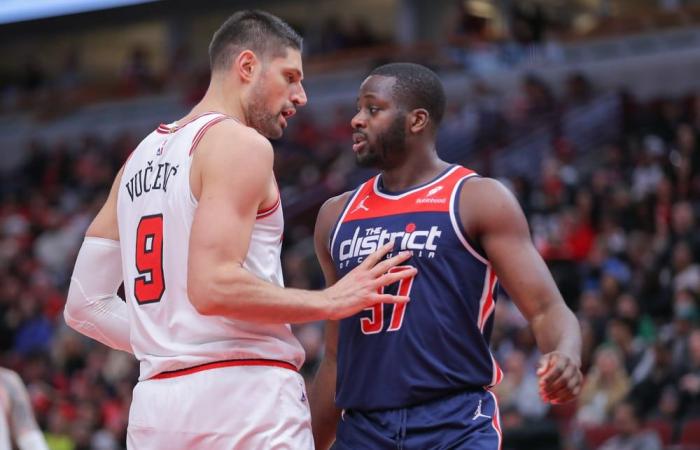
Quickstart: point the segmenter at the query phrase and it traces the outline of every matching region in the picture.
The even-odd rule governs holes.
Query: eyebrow
[[[371,93],[368,93],[363,95],[360,97],[359,95],[356,99],[356,102],[359,102],[361,98],[364,98],[377,99],[377,96]]]

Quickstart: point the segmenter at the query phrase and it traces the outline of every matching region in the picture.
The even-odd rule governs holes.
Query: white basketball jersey
[[[208,128],[222,120],[233,119],[217,113],[208,113],[182,124],[162,125],[142,141],[125,164],[118,195],[118,220],[126,301],[128,305],[132,345],[135,356],[141,361],[140,380],[147,379],[162,372],[188,368],[202,364],[231,359],[264,359],[288,362],[299,368],[304,361],[304,351],[287,324],[261,324],[199,314],[192,305],[187,294],[188,247],[191,227],[197,202],[191,191],[189,177],[193,152]],[[282,208],[278,201],[274,207],[258,213],[244,267],[259,278],[283,287],[280,257],[283,222]],[[231,239],[239,238],[237,230],[231,228]]]

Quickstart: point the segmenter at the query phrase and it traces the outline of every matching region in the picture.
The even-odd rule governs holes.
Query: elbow
[[[196,311],[202,315],[222,315],[234,318],[240,315],[243,301],[250,293],[250,278],[247,271],[242,266],[230,267],[222,267],[221,270],[191,270],[188,274],[187,291],[190,302]]]
[[[68,303],[67,302],[63,312],[64,321],[71,329],[76,329],[78,321],[73,317],[69,309]]]
[[[78,289],[74,281],[71,281],[66,301],[63,312],[63,316],[66,323],[71,329],[77,329],[81,321],[80,318],[82,309],[80,303],[77,293]]]
[[[235,277],[226,277],[226,279],[208,274],[194,274],[189,277],[187,289],[189,299],[193,307],[199,314],[207,316],[216,315],[229,315],[233,305],[233,301],[240,296],[239,291],[239,284]]]
[[[213,300],[212,289],[210,288],[211,284],[205,280],[191,277],[188,281],[187,292],[190,302],[197,312],[202,315],[215,315],[217,310],[216,304]]]

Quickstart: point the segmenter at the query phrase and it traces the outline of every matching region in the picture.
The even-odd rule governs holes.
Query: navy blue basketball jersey
[[[339,329],[336,403],[340,408],[369,410],[406,407],[464,390],[490,387],[501,381],[502,373],[488,347],[492,327],[497,279],[488,260],[475,249],[464,232],[459,213],[459,191],[467,179],[478,174],[456,164],[427,184],[399,193],[389,192],[382,188],[381,174],[356,188],[331,232],[330,250],[338,275],[343,276],[379,247],[391,240],[395,242],[394,254],[400,250],[411,250],[413,255],[405,264],[417,267],[417,275],[385,288],[385,292],[409,295],[412,301],[404,305],[381,304],[340,321]]]

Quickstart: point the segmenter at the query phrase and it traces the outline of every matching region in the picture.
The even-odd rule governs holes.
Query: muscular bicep
[[[211,130],[200,143],[193,164],[193,170],[198,170],[201,183],[198,203],[193,220],[190,238],[188,272],[190,277],[208,273],[223,265],[236,264],[241,266],[247,254],[258,207],[266,197],[272,177],[272,148],[264,138],[252,135],[249,131],[228,129],[221,124]]]
[[[462,193],[460,207],[463,222],[470,235],[475,236],[485,252],[497,275],[500,282],[526,318],[531,319],[553,303],[562,299],[546,265],[532,243],[526,219],[515,197],[503,186],[495,180],[485,179],[475,179],[465,183]]]
[[[334,284],[338,278],[337,272],[332,260],[330,249],[330,240],[333,227],[342,211],[342,209],[351,193],[347,192],[328,200],[323,204],[318,213],[314,231],[314,241],[315,251],[326,281],[327,286]]]
[[[108,197],[100,210],[86,231],[86,236],[103,238],[118,241],[119,239],[119,234],[117,216],[117,203],[118,191],[123,171],[123,166],[116,176],[109,193]]]

